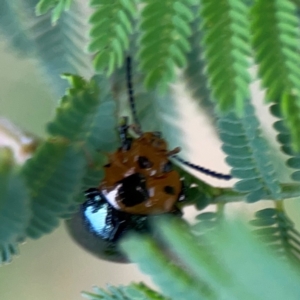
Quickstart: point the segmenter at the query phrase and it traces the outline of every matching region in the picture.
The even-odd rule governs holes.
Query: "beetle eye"
[[[143,156],[139,156],[138,159],[138,163],[140,168],[142,169],[146,169],[151,168],[153,164],[146,158],[148,157]]]

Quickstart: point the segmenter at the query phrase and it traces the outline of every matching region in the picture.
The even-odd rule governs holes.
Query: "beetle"
[[[118,262],[128,262],[127,258],[119,249],[120,240],[129,232],[133,231],[155,235],[148,222],[163,214],[182,216],[182,212],[178,207],[178,203],[184,200],[184,184],[179,174],[173,167],[170,157],[174,157],[182,163],[206,174],[223,179],[230,179],[230,175],[219,174],[209,170],[182,160],[176,156],[180,149],[169,150],[166,140],[162,136],[160,132],[142,132],[138,123],[135,110],[131,81],[130,62],[130,56],[127,60],[127,81],[131,108],[136,125],[131,127],[128,123],[128,118],[123,118],[123,122],[118,128],[121,144],[119,148],[113,153],[109,154],[109,161],[104,167],[104,177],[97,187],[91,188],[85,191],[86,201],[81,205],[78,213],[74,217],[67,221],[67,227],[71,235],[77,243],[90,252],[103,259]],[[137,138],[132,138],[129,133],[130,128],[137,134]]]

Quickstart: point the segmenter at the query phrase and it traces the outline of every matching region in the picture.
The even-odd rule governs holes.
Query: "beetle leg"
[[[123,212],[119,211],[112,207],[110,207],[106,222],[108,226],[109,222],[111,225],[111,230],[109,236],[109,241],[112,242],[116,241],[126,230],[128,226],[129,218],[128,214]]]

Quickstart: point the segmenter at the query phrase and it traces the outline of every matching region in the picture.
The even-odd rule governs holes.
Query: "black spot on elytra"
[[[171,195],[175,195],[175,189],[171,186],[165,186],[164,188],[164,192]]]

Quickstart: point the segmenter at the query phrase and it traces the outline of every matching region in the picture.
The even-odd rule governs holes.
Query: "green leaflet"
[[[14,254],[18,253],[17,245],[21,238],[24,234],[30,218],[29,199],[27,189],[21,177],[15,168],[13,160],[13,154],[6,148],[2,148],[0,151],[0,188],[1,192],[0,197],[0,265],[5,262],[9,262]]]
[[[284,94],[281,101],[281,109],[283,117],[285,118],[287,127],[290,129],[291,138],[292,144],[293,149],[294,147],[295,152],[300,152],[300,106],[300,102],[299,102],[297,97],[292,95]]]
[[[145,82],[146,87],[150,89],[158,86],[161,90],[165,90],[167,84],[174,80],[175,76],[175,67],[184,67],[187,63],[186,58],[186,54],[190,49],[188,38],[191,34],[191,29],[190,22],[194,19],[194,15],[188,0],[180,1],[175,1],[167,0],[163,1],[157,0],[143,0],[144,6],[141,13],[140,26],[141,33],[139,58],[140,60],[140,67],[146,75]]]
[[[258,64],[259,75],[261,76],[264,87],[267,88],[267,101],[277,101],[281,99],[284,93],[300,95],[300,58],[297,54],[300,49],[298,41],[300,37],[298,28],[299,24],[298,18],[296,14],[296,6],[289,0],[277,0],[271,1],[257,0],[251,10],[252,22],[251,26],[253,34],[252,43],[255,50],[255,58]],[[296,103],[300,103],[299,97]]]
[[[282,152],[291,157],[287,160],[287,166],[293,169],[296,169],[296,171],[292,173],[291,178],[296,181],[300,181],[300,167],[299,163],[300,159],[300,154],[295,152],[292,146],[292,139],[291,134],[286,125],[286,120],[282,120],[282,111],[281,113],[280,108],[279,104],[275,104],[271,106],[270,110],[272,114],[280,119],[273,124],[273,126],[278,132],[277,139],[280,144],[281,144],[281,148]],[[294,129],[297,130],[297,128]]]
[[[48,126],[48,132],[52,135],[45,143],[40,146],[33,157],[24,164],[22,172],[30,189],[30,194],[32,201],[32,206],[33,216],[27,229],[27,235],[33,238],[38,238],[43,234],[51,232],[58,224],[60,217],[66,217],[74,211],[74,207],[79,193],[91,175],[102,176],[102,169],[91,166],[86,168],[89,157],[95,155],[95,151],[111,147],[114,141],[113,137],[103,140],[97,136],[95,130],[105,122],[107,125],[101,128],[103,136],[102,138],[106,138],[109,134],[113,135],[112,129],[108,125],[115,126],[111,120],[113,115],[108,106],[108,101],[101,103],[98,88],[95,78],[88,82],[78,76],[64,75],[72,85],[62,99],[55,118]],[[115,109],[113,105],[110,105],[111,109]],[[108,113],[105,117],[102,115]],[[88,163],[94,163],[94,161]]]
[[[57,108],[55,120],[48,124],[48,132],[53,136],[59,136],[75,142],[83,140],[88,131],[95,113],[95,111],[100,102],[99,93],[96,88],[96,83],[92,81],[90,87],[84,80],[79,77],[74,76],[70,76],[70,78],[80,82],[75,84],[61,100],[59,107]]]
[[[291,264],[300,266],[299,264],[300,252],[300,234],[295,228],[293,222],[289,219],[284,210],[281,203],[274,208],[267,208],[256,212],[255,216],[256,218],[249,223],[257,227],[254,231],[258,238],[265,242],[278,256],[290,260]]]
[[[51,8],[52,10],[52,17],[51,19],[53,24],[57,22],[57,21],[60,17],[63,11],[69,10],[73,0],[40,0],[36,7],[36,13],[37,15],[41,15],[47,13]]]
[[[133,31],[133,26],[132,21],[136,16],[137,11],[135,1],[131,0],[126,1],[122,0],[113,0],[109,1],[101,0],[91,0],[90,5],[96,9],[90,19],[90,23],[92,26],[90,33],[91,41],[88,48],[90,52],[96,53],[94,60],[94,67],[99,72],[104,72],[109,76],[118,68],[122,66],[124,61],[125,51],[129,49],[129,39],[130,35]]]
[[[221,112],[233,110],[240,116],[243,112],[244,101],[249,97],[249,90],[250,76],[248,72],[249,65],[249,58],[251,51],[249,38],[250,34],[249,13],[249,8],[243,1],[223,0],[204,0],[201,4],[200,14],[201,18],[201,29],[203,34],[202,41],[207,68],[206,71],[211,89],[215,100]]]
[[[231,174],[235,177],[242,179],[234,185],[237,191],[246,193],[246,202],[254,202],[269,197],[277,200],[281,199],[281,190],[272,161],[268,153],[270,151],[266,142],[262,136],[259,127],[259,123],[254,113],[254,109],[249,102],[245,106],[244,117],[238,118],[232,113],[219,119],[218,126],[220,132],[220,136],[224,144],[221,149],[229,156],[225,160],[232,168]]]
[[[202,235],[209,235],[211,231],[217,228],[221,219],[222,215],[220,213],[216,212],[204,212],[199,214],[196,218],[197,222],[192,226],[192,231],[195,235],[200,236],[200,240]]]
[[[106,99],[100,105],[98,109],[91,125],[91,129],[88,135],[88,142],[91,147],[97,151],[102,152],[112,152],[118,147],[119,143],[119,139],[117,133],[117,118],[115,117],[116,113],[116,104],[112,97],[106,96]]]

